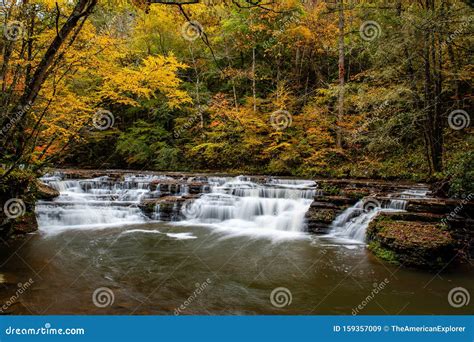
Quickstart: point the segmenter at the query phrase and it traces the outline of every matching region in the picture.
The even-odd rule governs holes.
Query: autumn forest
[[[79,314],[140,315],[400,315],[472,315],[469,293],[472,289],[474,242],[474,142],[472,129],[474,13],[473,1],[461,0],[0,0],[0,313],[19,315]]]
[[[473,150],[470,124],[472,67],[472,7],[467,2],[446,0],[406,1],[286,1],[220,1],[181,5],[179,1],[153,1],[149,3],[120,1],[4,1],[1,14],[5,33],[1,45],[2,164],[8,174],[22,165],[34,171],[53,165],[110,168],[223,171],[308,176],[433,180],[450,182],[445,190],[451,195],[468,191],[472,183]]]

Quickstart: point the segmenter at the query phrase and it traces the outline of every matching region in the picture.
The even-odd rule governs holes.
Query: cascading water
[[[183,213],[188,219],[184,224],[201,224],[212,225],[218,228],[223,229],[261,233],[272,231],[299,232],[304,231],[304,217],[314,197],[318,192],[316,183],[309,181],[283,180],[272,179],[268,183],[260,184],[250,181],[248,177],[226,178],[214,178],[209,179],[211,186],[211,193],[204,195],[190,205],[183,208]]]
[[[381,204],[375,199],[368,199],[359,201],[353,206],[347,209],[338,216],[331,225],[332,231],[331,235],[337,237],[346,239],[360,243],[365,243],[366,231],[368,226],[374,217],[381,211],[405,211],[407,204],[407,200],[411,198],[419,198],[426,197],[428,193],[428,190],[422,189],[411,189],[392,196],[397,196],[387,201],[389,203]]]
[[[54,232],[69,228],[99,228],[136,223],[145,223],[145,217],[137,206],[145,196],[150,197],[159,196],[159,190],[150,191],[150,183],[162,178],[147,176],[126,176],[123,181],[115,181],[108,177],[80,180],[64,180],[60,173],[43,177],[42,181],[59,191],[60,196],[53,201],[38,201],[36,208],[37,219],[40,230]]]
[[[254,181],[249,177],[211,177],[198,180],[194,177],[177,180],[169,177],[161,176],[127,176],[122,180],[113,179],[105,176],[91,179],[75,180],[64,179],[64,175],[59,173],[43,177],[42,181],[59,191],[61,196],[52,201],[39,201],[35,207],[40,230],[51,232],[57,232],[70,228],[100,228],[149,222],[139,207],[142,200],[165,198],[172,195],[176,198],[187,198],[190,185],[195,185],[197,181],[202,183],[201,192],[206,192],[199,198],[182,207],[175,201],[171,207],[171,220],[178,220],[184,216],[182,224],[209,225],[224,229],[235,229],[247,232],[253,230],[269,232],[273,231],[300,232],[304,230],[304,217],[315,195],[319,193],[316,182],[311,181],[274,179]],[[160,220],[162,216],[161,206],[158,201],[153,212],[149,217],[154,220]]]

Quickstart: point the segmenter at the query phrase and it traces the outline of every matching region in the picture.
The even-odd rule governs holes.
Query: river
[[[232,314],[472,314],[472,306],[455,307],[448,302],[448,294],[453,288],[462,287],[472,293],[473,268],[469,265],[450,267],[439,274],[431,272],[404,268],[378,260],[367,249],[361,232],[372,214],[350,215],[346,212],[335,221],[333,233],[321,236],[305,233],[304,216],[319,189],[313,181],[273,179],[261,185],[246,177],[209,178],[210,189],[191,204],[178,209],[183,217],[172,222],[161,221],[159,207],[153,220],[144,216],[136,205],[145,198],[158,198],[164,194],[150,185],[164,180],[156,176],[130,176],[119,182],[104,177],[86,180],[64,179],[59,175],[49,175],[43,179],[62,193],[54,202],[40,202],[36,208],[40,231],[24,240],[11,242],[0,250],[1,269],[0,274],[1,291],[0,300],[5,303],[2,311],[13,314],[157,314],[161,315]],[[185,186],[175,191],[185,197],[190,190]],[[395,202],[390,210],[400,210],[400,202]]]

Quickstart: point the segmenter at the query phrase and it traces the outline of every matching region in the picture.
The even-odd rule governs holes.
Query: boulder
[[[60,195],[60,192],[48,185],[38,181],[36,185],[37,192],[36,197],[37,199],[44,200],[52,200]]]
[[[452,261],[456,254],[456,243],[451,234],[440,223],[432,222],[394,220],[394,217],[387,216],[383,214],[379,214],[371,223],[368,228],[367,237],[369,244],[369,249],[377,256],[387,261],[413,267],[440,270],[445,267]]]

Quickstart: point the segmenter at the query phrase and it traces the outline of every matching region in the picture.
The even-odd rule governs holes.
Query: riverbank
[[[110,217],[104,217],[101,211],[96,213],[97,226],[111,224],[115,215],[123,215],[123,223],[131,223],[126,220],[132,217],[132,223],[143,220],[158,220],[168,222],[176,222],[199,218],[204,224],[224,222],[234,218],[244,219],[243,225],[265,226],[274,220],[274,229],[298,231],[319,235],[342,234],[346,238],[357,238],[360,242],[368,244],[377,257],[411,267],[436,268],[455,261],[463,262],[471,259],[474,252],[472,222],[468,213],[474,212],[474,204],[469,198],[465,200],[442,199],[433,197],[427,184],[376,180],[324,179],[304,180],[291,177],[278,177],[258,175],[235,178],[243,184],[221,189],[218,193],[236,196],[231,202],[213,194],[213,188],[224,184],[232,179],[229,175],[179,172],[162,172],[126,170],[97,170],[57,169],[35,186],[42,207],[49,207],[48,215],[55,216],[57,211],[66,209],[77,202],[67,203],[78,190],[78,204],[90,190],[104,195],[91,197],[92,203],[100,202],[105,209],[118,206],[117,213],[109,212]],[[445,254],[454,256],[438,263],[420,259],[418,265],[413,257],[410,262],[403,262],[405,256],[400,251],[409,250],[400,246],[396,247],[372,233],[365,235],[371,221],[380,223],[380,217],[388,215],[387,210],[402,211],[403,215],[392,215],[391,219],[399,223],[396,227],[406,226],[409,231],[429,222],[442,234],[445,230],[452,240]],[[15,219],[11,235],[17,237],[34,232],[37,228],[35,216],[25,209],[25,214]],[[268,205],[266,198],[275,198],[273,206],[288,205],[296,211],[277,214],[278,209],[271,209],[266,214],[261,205]],[[249,213],[235,213],[245,196],[261,196],[262,200],[256,201],[249,197],[246,209]],[[63,191],[67,191],[68,186],[74,186],[76,190],[65,197],[54,200]],[[212,214],[201,212],[210,202]],[[418,248],[421,255],[427,255],[421,243]],[[60,220],[53,224],[59,226],[65,223]],[[128,188],[131,192],[121,199]],[[282,229],[277,222],[285,222]],[[71,226],[81,226],[79,221]],[[248,205],[257,206],[252,210]]]

